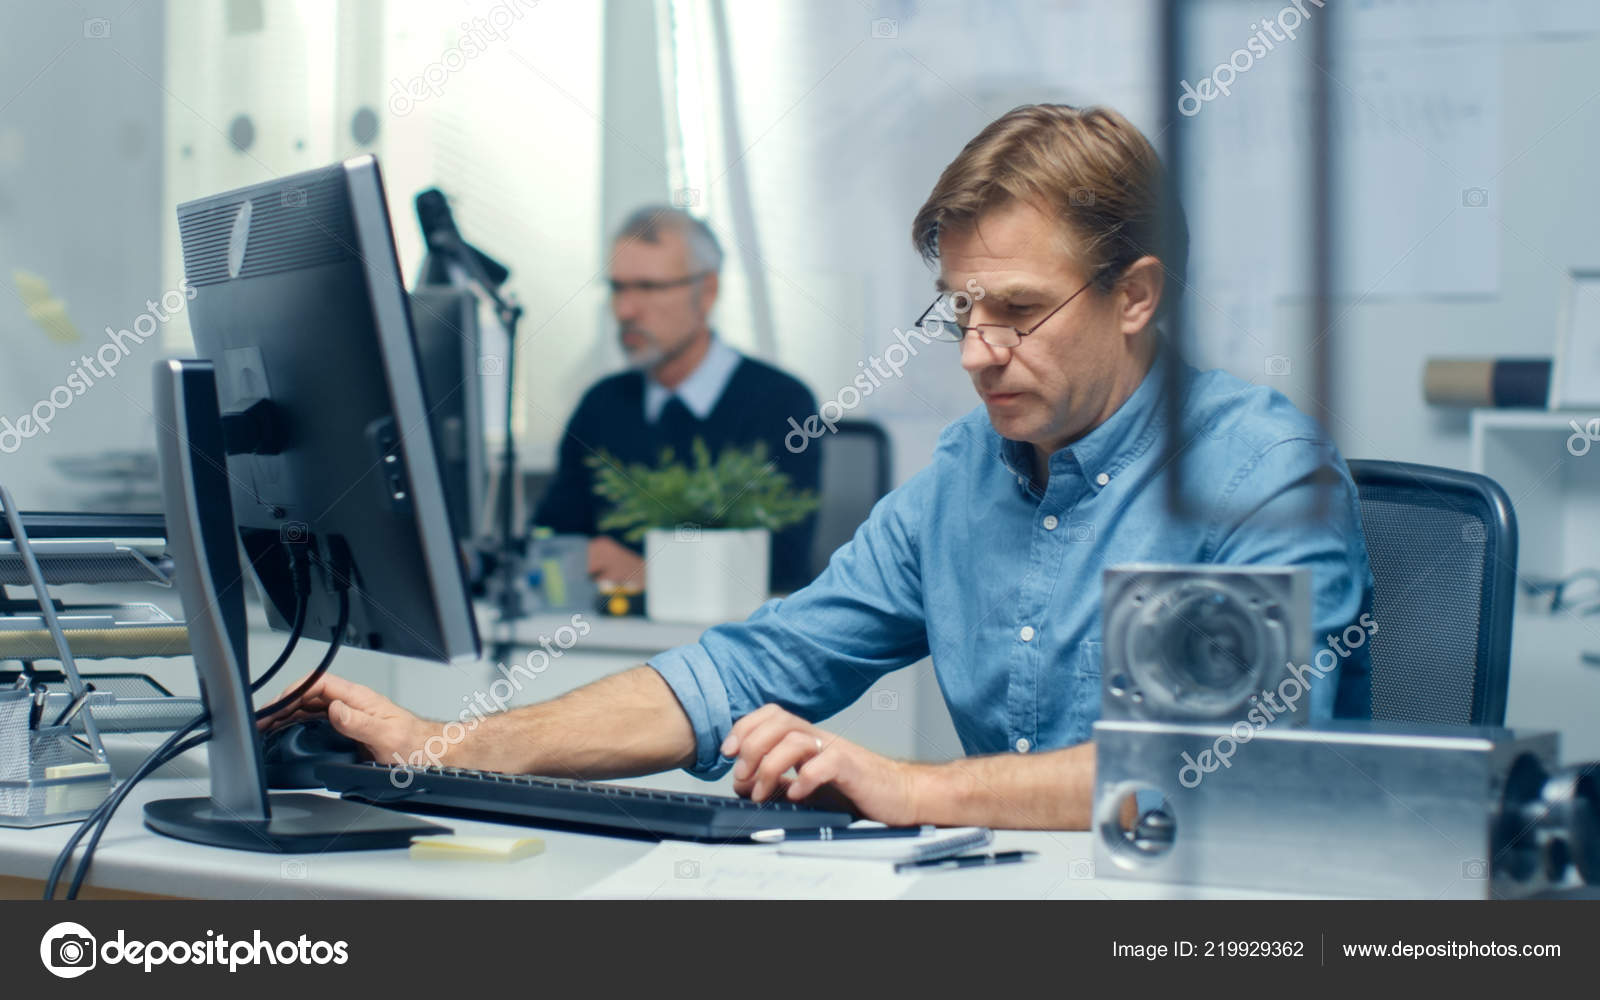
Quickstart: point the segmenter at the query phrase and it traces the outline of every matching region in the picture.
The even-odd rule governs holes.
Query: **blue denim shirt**
[[[1101,703],[1101,573],[1128,561],[1306,566],[1312,570],[1315,636],[1338,635],[1370,609],[1372,586],[1354,486],[1344,462],[1318,424],[1277,392],[1217,371],[1180,370],[1179,434],[1186,496],[1205,516],[1181,519],[1168,511],[1166,490],[1176,465],[1164,453],[1163,360],[1158,360],[1129,399],[1104,424],[1050,457],[1048,482],[1042,492],[1032,484],[1030,446],[1000,438],[981,406],[944,430],[930,465],[885,498],[812,584],[785,598],[768,601],[745,622],[712,627],[697,641],[649,660],[673,690],[697,734],[693,773],[712,779],[731,766],[719,749],[734,720],[770,701],[814,722],[843,710],[883,674],[930,656],[964,751],[969,755],[1064,748],[1088,740]],[[1310,688],[1312,718],[1370,714],[1370,679],[1364,644]],[[1318,508],[1317,481],[1331,482],[1333,502]]]

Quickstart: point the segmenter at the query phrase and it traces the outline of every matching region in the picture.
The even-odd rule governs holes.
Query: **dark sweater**
[[[796,455],[783,446],[791,417],[800,424],[817,411],[815,401],[802,382],[772,366],[744,356],[730,377],[719,399],[705,421],[687,413],[687,423],[676,436],[664,430],[664,420],[648,425],[644,417],[645,376],[637,371],[606,377],[588,390],[571,418],[561,444],[556,472],[536,511],[533,523],[559,532],[586,535],[609,534],[638,552],[643,545],[621,540],[621,532],[600,532],[597,526],[608,504],[594,493],[594,475],[585,460],[602,449],[624,463],[658,464],[663,448],[671,447],[677,459],[690,460],[693,438],[703,438],[714,458],[726,446],[748,448],[760,440],[767,444],[767,453],[798,489],[818,489],[820,474],[820,449],[813,446]],[[810,553],[815,515],[773,536],[770,580],[773,590],[796,590],[811,581]]]

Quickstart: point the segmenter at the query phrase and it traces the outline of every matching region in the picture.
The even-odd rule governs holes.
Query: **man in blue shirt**
[[[917,336],[952,340],[983,404],[945,430],[930,466],[882,501],[811,586],[764,606],[746,622],[710,628],[699,641],[550,702],[467,723],[447,748],[438,724],[417,719],[366,689],[330,678],[307,704],[384,760],[407,759],[433,737],[447,765],[603,778],[682,766],[707,777],[733,769],[735,789],[754,798],[843,797],[863,815],[887,822],[1083,829],[1090,817],[1101,681],[1100,590],[1105,568],[1132,561],[1307,566],[1312,572],[1316,636],[1341,633],[1370,609],[1371,581],[1349,471],[1318,425],[1277,393],[1219,372],[1176,371],[1176,407],[1163,396],[1169,365],[1155,323],[1181,290],[1187,258],[1181,216],[1164,219],[1162,167],[1146,139],[1115,111],[1034,105],[1017,109],[989,126],[948,166],[913,225],[915,245],[939,267],[940,298],[923,317]],[[889,760],[814,725],[853,702],[880,676],[930,655],[967,758],[937,765]],[[1364,644],[1308,692],[1313,717],[1368,714],[1370,691]],[[1178,463],[1162,448],[1174,412],[1188,502],[1202,514],[1185,520],[1167,511],[1167,492]]]

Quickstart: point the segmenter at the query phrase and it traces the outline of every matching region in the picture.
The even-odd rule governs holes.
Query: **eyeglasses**
[[[675,279],[658,281],[654,280],[623,281],[612,278],[606,280],[612,296],[619,296],[630,291],[652,293],[683,286],[699,281],[710,273],[702,271]]]
[[[935,340],[958,343],[964,341],[966,334],[976,331],[989,346],[1011,348],[1018,346],[1022,338],[1034,332],[1058,312],[1095,282],[1091,279],[1027,330],[1003,324],[979,324],[971,326],[962,325],[957,318],[958,311],[954,304],[956,297],[967,293],[941,293],[917,320],[914,326],[922,329]]]

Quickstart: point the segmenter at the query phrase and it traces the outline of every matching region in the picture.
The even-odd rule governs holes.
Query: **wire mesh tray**
[[[0,692],[0,826],[33,827],[78,821],[88,816],[110,794],[111,776],[109,765],[96,762],[72,740],[69,726],[29,729],[28,720],[31,698],[23,691]]]

